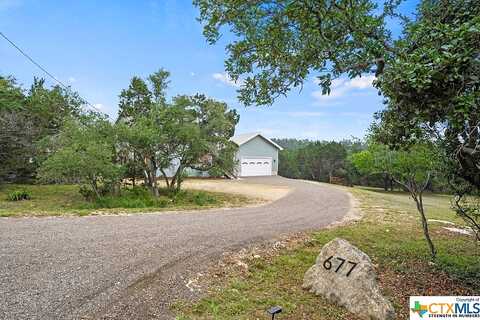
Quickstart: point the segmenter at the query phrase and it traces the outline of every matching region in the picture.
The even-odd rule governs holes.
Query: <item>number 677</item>
[[[346,261],[348,265],[349,263],[351,266],[347,273],[346,272],[346,277],[348,277],[358,264],[358,263],[351,261],[347,261],[346,259],[339,257],[335,257],[336,261],[337,260],[341,262],[339,263],[335,270],[336,274],[344,265]],[[332,268],[332,261],[331,261],[334,257],[335,256],[331,256],[323,262],[323,267],[327,270],[331,270]]]

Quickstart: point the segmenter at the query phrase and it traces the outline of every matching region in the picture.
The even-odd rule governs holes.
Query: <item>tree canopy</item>
[[[436,250],[429,234],[428,223],[425,213],[423,202],[423,194],[440,168],[439,164],[441,160],[437,149],[431,143],[418,143],[403,150],[390,150],[388,146],[370,143],[369,147],[365,150],[351,155],[351,160],[353,164],[361,172],[365,174],[386,173],[394,179],[394,181],[400,185],[409,192],[416,205],[421,218],[423,230],[433,258],[436,256]]]
[[[477,1],[439,1],[432,5],[426,1],[421,6],[417,20],[406,28],[405,37],[396,43],[398,53],[395,60],[391,61],[377,81],[377,86],[386,99],[387,108],[377,116],[381,122],[373,129],[378,139],[393,146],[405,145],[428,137],[441,143],[446,150],[459,163],[458,172],[463,178],[480,187],[480,151],[478,144],[480,133],[480,21],[480,7]]]
[[[163,68],[145,78],[133,77],[128,88],[122,91],[120,96],[118,121],[113,125],[105,115],[83,111],[84,101],[75,93],[57,86],[47,88],[43,79],[35,79],[30,89],[26,90],[17,84],[13,77],[0,77],[0,121],[3,129],[0,133],[0,183],[7,179],[19,181],[22,176],[31,179],[37,178],[43,182],[69,182],[82,184],[82,193],[88,198],[98,198],[109,192],[115,193],[125,178],[137,178],[141,176],[154,195],[159,195],[157,181],[158,177],[163,177],[167,186],[174,191],[179,190],[187,168],[221,174],[234,175],[236,145],[228,139],[233,136],[239,117],[235,110],[230,110],[226,104],[199,94],[190,96],[180,95],[168,101],[166,95],[170,73]]]
[[[139,77],[135,76],[131,79],[129,87],[122,90],[119,96],[119,111],[118,120],[128,123],[134,122],[136,118],[147,115],[154,104],[166,104],[166,89],[168,88],[170,72],[160,68],[158,71],[153,73],[145,80]]]
[[[14,181],[23,181],[33,179],[38,165],[38,155],[42,153],[38,148],[37,143],[47,136],[58,134],[67,119],[78,116],[81,112],[83,101],[77,94],[58,86],[47,88],[43,79],[35,78],[29,90],[22,88],[13,77],[0,77],[0,125],[2,129],[0,133],[0,183],[5,180]]]
[[[239,90],[239,99],[245,104],[270,104],[280,95],[284,95],[294,87],[301,87],[310,74],[317,76],[324,94],[328,94],[332,78],[345,74],[352,78],[374,72],[377,77],[376,86],[386,99],[387,110],[380,114],[383,142],[392,145],[411,141],[414,137],[435,134],[444,138],[442,142],[449,153],[456,156],[458,174],[480,187],[480,149],[477,142],[480,130],[478,115],[480,52],[478,44],[480,35],[480,7],[477,0],[421,1],[414,19],[409,19],[399,13],[398,6],[402,1],[384,1],[382,7],[372,0],[301,1],[284,0],[268,1],[229,0],[219,2],[214,0],[194,0],[200,11],[200,19],[204,27],[204,34],[210,43],[216,43],[225,27],[235,35],[235,40],[227,45],[228,57],[225,63],[226,71],[235,80],[244,77],[243,85]],[[385,21],[396,18],[403,23],[403,33],[394,40]]]
[[[291,88],[301,87],[311,72],[317,75],[324,92],[328,94],[332,78],[348,72],[350,78],[372,72],[381,73],[386,62],[391,60],[396,50],[390,33],[385,26],[386,17],[398,16],[395,9],[399,1],[386,1],[383,8],[378,8],[376,1],[366,0],[350,0],[330,1],[306,0],[301,1],[283,0],[270,1],[230,0],[223,1],[209,0],[193,0],[200,10],[200,19],[204,27],[204,35],[210,43],[215,43],[220,37],[223,28],[227,27],[234,34],[236,39],[227,45],[228,58],[225,62],[226,71],[234,81],[245,76],[243,84],[239,91],[239,100],[247,105],[255,104],[259,105],[270,104],[280,95],[285,95]]]
[[[72,119],[67,122],[58,135],[50,137],[49,141],[47,142],[50,154],[43,163],[39,171],[39,178],[46,182],[74,182],[88,185],[93,193],[92,196],[98,198],[102,195],[101,189],[109,190],[105,187],[118,182],[123,172],[122,166],[116,163],[116,153],[115,146],[117,141],[113,126],[106,118],[96,114],[81,115],[78,119]]]
[[[148,77],[147,81],[137,77],[132,78],[129,88],[122,91],[118,125],[120,137],[123,142],[122,147],[126,152],[127,163],[133,161],[139,163],[145,175],[145,180],[154,194],[158,194],[157,178],[160,173],[167,186],[172,189],[179,189],[183,180],[185,169],[190,168],[205,171],[216,169],[225,172],[233,173],[235,145],[228,140],[233,136],[239,117],[235,110],[230,110],[226,104],[199,94],[193,96],[179,95],[168,101],[165,97],[169,73],[162,69]]]

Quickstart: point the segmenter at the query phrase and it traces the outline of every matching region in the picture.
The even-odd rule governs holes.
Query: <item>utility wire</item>
[[[56,82],[66,90],[71,92],[71,88],[59,80],[37,62],[23,50],[18,46],[11,40],[2,32],[0,30],[0,35],[18,51],[33,64]],[[86,99],[80,96],[80,97],[85,103],[96,111],[103,114],[105,113],[103,112],[92,104]]]

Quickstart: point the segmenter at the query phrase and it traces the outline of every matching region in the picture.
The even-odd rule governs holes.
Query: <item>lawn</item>
[[[31,216],[74,215],[105,214],[133,213],[138,212],[151,212],[171,210],[189,210],[222,207],[235,207],[258,203],[259,199],[238,195],[216,192],[186,189],[175,195],[168,195],[163,189],[161,197],[156,198],[151,196],[148,191],[142,190],[135,192],[123,190],[121,197],[106,197],[94,202],[86,201],[79,192],[79,186],[75,185],[7,185],[0,188],[0,217]],[[15,190],[26,190],[31,196],[31,200],[15,201],[8,201],[8,195]]]
[[[241,265],[249,266],[241,268],[235,266],[226,268],[226,272],[211,273],[203,282],[207,284],[207,294],[197,302],[178,301],[172,307],[180,319],[267,319],[266,309],[274,305],[281,305],[284,311],[277,319],[357,319],[342,308],[328,303],[324,300],[301,289],[304,273],[314,262],[323,245],[336,237],[344,238],[364,251],[370,256],[377,267],[379,282],[385,295],[393,302],[399,319],[408,319],[408,296],[413,295],[471,295],[480,291],[480,248],[471,237],[453,234],[443,229],[441,223],[431,222],[431,233],[438,250],[438,259],[433,263],[429,260],[428,249],[421,232],[420,221],[414,205],[407,194],[400,192],[384,192],[376,189],[354,188],[349,190],[359,202],[359,206],[364,215],[362,220],[340,227],[320,231],[306,236],[305,240],[271,254],[258,255],[246,254]],[[425,201],[427,214],[430,219],[447,220],[458,224],[462,223],[449,208],[449,197],[444,195],[427,195]]]

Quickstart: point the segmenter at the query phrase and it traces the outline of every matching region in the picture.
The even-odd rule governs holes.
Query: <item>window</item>
[[[250,162],[251,165],[254,165],[256,163],[254,162]]]
[[[257,162],[257,164],[261,165],[263,163],[261,162]]]
[[[269,164],[269,162],[265,162],[262,164],[267,165]]]

